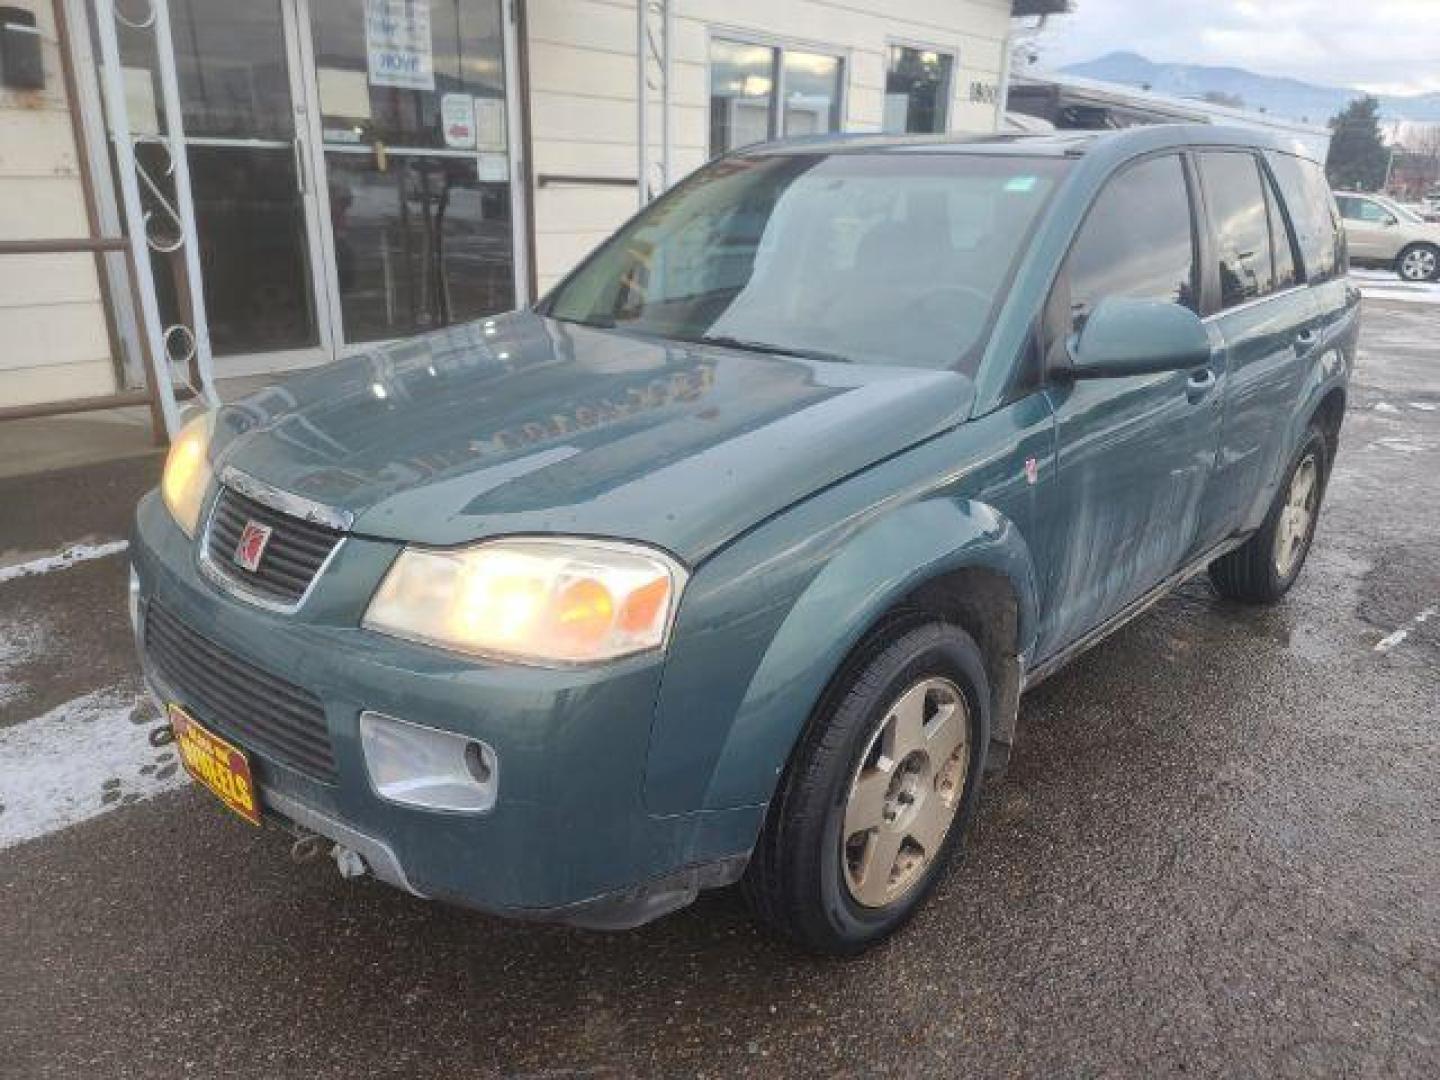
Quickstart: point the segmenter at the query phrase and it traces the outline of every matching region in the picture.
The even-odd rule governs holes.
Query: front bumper
[[[156,696],[177,701],[250,753],[263,809],[359,853],[374,875],[416,895],[439,898],[510,917],[604,926],[632,926],[689,902],[697,890],[737,880],[762,822],[763,806],[656,817],[646,811],[643,798],[645,765],[661,670],[659,657],[640,657],[591,669],[551,670],[485,663],[392,639],[359,628],[364,606],[398,549],[393,543],[351,537],[298,612],[288,615],[265,610],[228,595],[198,571],[195,548],[153,493],[139,505],[132,555],[137,581],[137,638],[142,642],[149,605],[158,600],[174,616],[227,652],[320,698],[334,757],[335,773],[328,783],[268,756],[196,708],[183,686],[168,685],[140,648],[142,661]],[[497,804],[483,814],[434,811],[386,802],[370,786],[359,739],[359,713],[366,709],[473,737],[493,747],[502,765]]]

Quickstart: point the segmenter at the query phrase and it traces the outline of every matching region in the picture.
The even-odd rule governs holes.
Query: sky
[[[1037,43],[1042,67],[1056,67],[1120,50],[1137,52],[1154,61],[1239,66],[1261,74],[1291,77],[1323,85],[1351,87],[1374,93],[1407,94],[1440,91],[1440,0],[1075,0],[1074,14],[1053,17]]]

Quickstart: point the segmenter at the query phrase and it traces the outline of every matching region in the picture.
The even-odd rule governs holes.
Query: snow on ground
[[[106,557],[126,551],[129,543],[123,539],[95,544],[83,543],[74,544],[56,553],[8,565],[0,565],[0,583],[16,579],[67,568],[78,563]]]
[[[47,636],[42,628],[30,622],[0,617],[0,707],[19,696],[22,687],[15,679],[13,673],[43,655],[49,646]]]
[[[156,749],[144,735],[162,721],[135,694],[106,689],[83,695],[33,719],[0,730],[0,850],[86,820],[114,808],[143,800],[189,782],[172,746]]]
[[[1350,277],[1360,288],[1363,296],[1370,299],[1440,305],[1440,282],[1419,283],[1407,282],[1391,271],[1368,269],[1352,269]]]

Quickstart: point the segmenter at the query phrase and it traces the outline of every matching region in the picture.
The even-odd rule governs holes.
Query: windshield
[[[554,318],[685,341],[707,341],[764,351],[867,363],[972,370],[1019,253],[1068,163],[1059,159],[940,153],[852,153],[755,156],[721,160],[691,177],[625,227],[553,293],[542,310]]]

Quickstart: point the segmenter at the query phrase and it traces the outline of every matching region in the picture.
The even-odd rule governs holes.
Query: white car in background
[[[1440,280],[1440,224],[1430,223],[1411,210],[1383,196],[1372,194],[1336,193],[1335,197],[1344,223],[1351,261],[1357,265],[1375,265],[1391,268],[1404,280],[1414,282],[1431,282]]]

